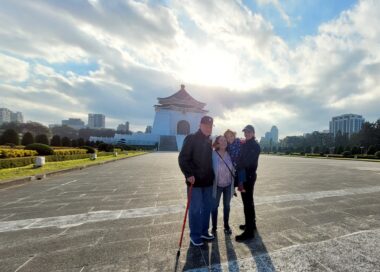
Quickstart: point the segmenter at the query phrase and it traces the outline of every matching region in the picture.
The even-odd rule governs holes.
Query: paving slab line
[[[41,180],[47,177],[54,176],[66,173],[85,169],[85,168],[102,165],[109,163],[118,161],[147,154],[150,152],[146,152],[148,153],[139,154],[134,156],[117,159],[114,160],[104,161],[88,165],[84,165],[71,168],[67,169],[59,170],[48,172],[41,174],[37,174],[32,176],[28,176],[10,180],[2,181],[0,184],[0,189],[4,189],[10,187],[12,187],[18,185],[22,185],[29,182]]]

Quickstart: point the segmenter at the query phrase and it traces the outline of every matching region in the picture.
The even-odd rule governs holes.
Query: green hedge
[[[75,154],[73,155],[57,155],[45,156],[45,161],[48,162],[65,161],[69,160],[73,160],[89,158],[89,155],[87,154]]]
[[[107,156],[113,155],[113,152],[98,152],[97,155],[98,157]]]
[[[96,149],[90,146],[83,146],[79,147],[82,149],[86,149],[88,154],[91,154],[96,153]]]
[[[34,150],[38,152],[38,155],[53,155],[54,153],[54,151],[51,147],[47,145],[38,143],[35,143],[33,144],[28,145],[24,148],[27,150]]]
[[[14,158],[4,159],[0,159],[0,169],[11,168],[18,167],[22,167],[27,165],[34,164],[34,161],[35,157],[25,157],[21,158]]]
[[[34,164],[35,157],[27,157],[23,158],[16,158],[4,159],[0,159],[0,169],[19,167],[28,166],[26,165]],[[51,162],[64,161],[71,160],[84,159],[89,158],[89,154],[76,154],[74,155],[55,155],[45,156],[45,161],[47,162]],[[100,152],[96,155],[99,157],[105,156],[109,156],[113,155],[113,152]]]

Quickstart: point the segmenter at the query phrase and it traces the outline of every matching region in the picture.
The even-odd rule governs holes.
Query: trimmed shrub
[[[360,154],[360,148],[356,146],[353,146],[351,152],[354,156],[355,155]]]
[[[35,142],[38,143],[46,145],[49,145],[49,141],[47,135],[43,134],[40,134],[35,137]]]
[[[78,141],[74,139],[72,140],[71,141],[71,146],[74,147],[78,147]]]
[[[76,154],[72,155],[57,155],[47,156],[45,157],[45,161],[48,162],[65,161],[70,160],[84,159],[89,158],[89,155],[87,154]]]
[[[34,150],[28,150],[10,149],[0,149],[0,158],[12,158],[21,157],[36,156],[38,153]]]
[[[380,158],[380,151],[377,151],[375,154],[376,159],[377,158]]]
[[[80,149],[86,149],[87,150],[87,154],[91,154],[96,153],[96,152],[95,148],[94,148],[90,146],[81,146]]]
[[[34,161],[35,157],[26,157],[24,158],[16,158],[4,159],[0,159],[0,169],[10,168],[28,166],[26,165],[34,164]]]
[[[97,155],[99,157],[105,156],[109,156],[113,155],[113,152],[98,152]]]
[[[76,141],[78,141],[78,146],[81,147],[79,146],[84,146],[85,144],[85,142],[83,138],[80,138]]]
[[[369,146],[367,153],[367,155],[374,155],[376,151],[376,149],[374,145],[370,145],[372,146]]]
[[[54,135],[51,140],[51,146],[61,146],[61,139],[59,135]]]
[[[71,148],[73,149],[58,149],[54,150],[54,155],[70,155],[81,154],[85,154],[87,153],[87,149],[77,149]]]
[[[337,154],[341,154],[345,151],[344,150],[342,146],[338,146],[340,147],[335,148],[335,152],[333,153]]]
[[[329,154],[328,157],[331,158],[341,158],[344,157],[340,154]]]
[[[34,142],[34,138],[33,136],[30,132],[26,132],[23,136],[21,143],[21,144],[25,146],[31,144],[35,143]]]
[[[343,157],[352,157],[352,155],[350,151],[344,151],[342,154]]]
[[[19,137],[16,131],[12,129],[6,129],[2,135],[1,134],[0,140],[0,144],[11,144],[18,145],[19,143]]]
[[[38,152],[38,155],[52,155],[54,154],[54,150],[49,146],[44,144],[34,143],[36,144],[31,144],[25,147],[26,150],[34,150]]]
[[[112,152],[114,151],[114,149],[113,145],[108,144],[104,143],[100,143],[98,146],[98,149],[99,151]]]
[[[69,138],[67,137],[63,137],[62,140],[62,146],[69,147],[71,146],[71,142]]]

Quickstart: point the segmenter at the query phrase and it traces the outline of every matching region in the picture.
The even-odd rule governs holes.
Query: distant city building
[[[62,125],[65,125],[77,130],[84,128],[85,128],[85,124],[81,119],[75,118],[70,118],[67,120],[62,120]]]
[[[6,108],[0,108],[0,125],[4,123],[11,122],[23,123],[23,116],[21,112],[13,112],[10,110]]]
[[[88,114],[88,127],[91,128],[105,128],[105,115],[101,114],[90,114],[92,113]]]
[[[335,137],[339,130],[343,135],[347,133],[349,137],[353,134],[359,132],[361,129],[363,125],[365,120],[364,119],[361,115],[351,114],[344,114],[339,116],[333,117],[331,121],[330,122],[330,128],[329,130],[331,134]]]
[[[58,124],[50,124],[48,125],[49,129],[51,129],[55,127],[59,127],[62,125]]]
[[[119,132],[124,133],[128,133],[129,131],[129,122],[124,123],[126,124],[119,124],[116,130]]]
[[[278,128],[276,126],[272,126],[270,133],[271,134],[271,138],[273,142],[273,143],[277,144],[278,142]]]
[[[270,147],[277,146],[278,144],[278,129],[276,126],[272,126],[271,131],[265,133],[265,137],[261,137],[260,141],[260,145],[263,147],[267,147],[272,148]]]
[[[11,120],[12,122],[23,123],[23,116],[21,112],[17,112],[13,113],[12,111],[11,116]]]
[[[152,126],[148,125],[146,128],[145,133],[149,133],[148,134],[152,133]]]
[[[5,108],[0,108],[0,124],[11,122],[11,113],[12,113],[9,109]]]

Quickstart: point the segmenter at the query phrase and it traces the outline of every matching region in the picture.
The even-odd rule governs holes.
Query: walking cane
[[[183,238],[184,230],[185,228],[188,211],[191,198],[192,191],[193,187],[193,184],[191,184],[189,191],[186,208],[185,214],[183,222],[182,230],[180,239],[179,244],[179,248],[177,252],[176,259],[175,270],[173,271],[177,271],[178,262],[179,260],[181,247]]]

